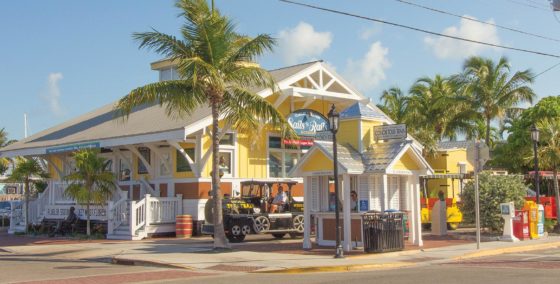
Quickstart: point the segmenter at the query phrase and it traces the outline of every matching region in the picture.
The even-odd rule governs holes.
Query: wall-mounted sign
[[[393,125],[387,125],[375,126],[374,129],[374,136],[375,140],[401,139],[405,139],[407,136],[407,131],[406,124],[395,124]]]
[[[362,211],[368,211],[369,209],[369,200],[360,200],[359,203],[359,208],[360,206],[359,210]]]
[[[298,136],[312,137],[316,136],[317,132],[325,131],[329,129],[329,122],[323,115],[318,112],[311,110],[304,109],[302,110],[298,110],[290,114],[287,119],[292,128],[294,129]]]
[[[89,143],[77,144],[61,146],[57,147],[47,148],[46,151],[47,154],[53,154],[62,152],[66,152],[75,151],[83,149],[100,148],[100,143],[98,142],[92,142],[94,143]]]

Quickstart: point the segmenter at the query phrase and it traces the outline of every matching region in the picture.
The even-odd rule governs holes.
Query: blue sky
[[[0,113],[0,128],[5,127],[11,138],[23,139],[23,114],[27,112],[29,119],[29,132],[32,134],[117,100],[133,88],[157,80],[158,74],[150,69],[149,63],[159,59],[158,55],[147,50],[140,50],[131,37],[132,32],[148,31],[152,27],[162,32],[176,34],[181,24],[172,0],[157,0],[86,1],[64,0],[39,1],[15,0],[0,3],[0,98],[2,102]],[[322,58],[364,94],[377,102],[382,90],[397,85],[406,91],[419,76],[448,75],[460,71],[462,63],[469,55],[479,55],[497,59],[501,56],[508,56],[514,71],[530,68],[537,74],[557,63],[560,59],[457,42],[404,29],[291,5],[272,0],[215,0],[216,7],[236,21],[239,32],[250,35],[268,33],[279,39],[274,53],[264,56],[259,62],[265,67],[271,69]],[[489,42],[560,55],[560,42],[537,38],[424,10],[392,0],[305,0],[305,2],[433,31]],[[411,2],[553,38],[560,38],[560,14],[556,15],[547,7],[548,0],[474,0],[470,1],[408,0]],[[560,66],[537,77],[533,87],[539,97],[560,95],[558,76],[560,72]]]

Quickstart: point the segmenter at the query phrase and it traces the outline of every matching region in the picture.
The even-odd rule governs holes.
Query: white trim
[[[152,167],[152,165],[143,157],[139,151],[136,146],[128,145],[124,147],[124,148],[129,150],[133,155],[132,159],[135,156],[143,163],[147,170],[149,175],[152,177],[155,177]],[[138,175],[146,174],[144,173],[140,173],[138,172],[139,168],[139,164],[135,169],[135,173]],[[150,161],[152,161],[152,155],[150,150]],[[132,164],[134,164],[134,161],[132,161]],[[131,172],[134,171],[131,168]],[[131,173],[131,178],[132,176],[133,173]]]
[[[197,164],[196,164],[186,152],[182,146],[176,141],[174,141],[168,140],[167,142],[172,146],[178,150],[188,162],[191,169],[195,175],[196,177],[200,177],[200,173],[198,170]],[[196,144],[195,146],[195,157],[196,155]]]

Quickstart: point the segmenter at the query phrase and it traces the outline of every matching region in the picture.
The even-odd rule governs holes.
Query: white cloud
[[[368,27],[363,29],[360,33],[360,38],[363,40],[367,40],[376,35],[380,33],[382,28],[380,23],[375,23]]]
[[[60,98],[61,94],[59,86],[59,82],[63,77],[62,73],[51,73],[48,75],[46,91],[42,96],[47,102],[51,111],[54,115],[59,116],[63,115],[63,111],[60,102]]]
[[[295,64],[304,59],[313,59],[319,56],[330,46],[333,37],[330,32],[316,32],[313,26],[304,22],[300,22],[297,26],[292,29],[288,29],[280,31],[278,36],[279,40],[279,46],[278,50],[283,59],[284,63],[289,64]]]
[[[424,42],[428,47],[432,48],[433,53],[440,59],[455,58],[461,59],[467,57],[480,54],[483,50],[497,50],[497,48],[479,44],[448,38],[428,36],[424,38]],[[500,44],[500,40],[498,36],[496,27],[464,19],[461,19],[459,27],[453,26],[447,28],[441,33],[446,35],[464,38],[472,40],[496,44]],[[486,22],[493,24],[495,20],[491,19]],[[467,15],[464,17],[474,18]]]
[[[379,83],[381,81],[386,79],[385,70],[391,66],[391,64],[387,58],[388,52],[388,48],[382,46],[380,42],[378,41],[372,44],[364,57],[358,60],[349,59],[346,66],[345,77],[357,88],[362,91],[367,91],[376,87]]]

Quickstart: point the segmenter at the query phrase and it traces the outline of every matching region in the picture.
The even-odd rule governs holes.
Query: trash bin
[[[527,210],[528,211],[529,219],[529,230],[531,239],[538,239],[538,207],[535,202],[531,201],[526,201],[523,210]]]
[[[515,216],[513,219],[513,226],[514,236],[521,240],[526,240],[530,239],[529,228],[529,222],[528,211],[524,210],[516,210],[515,212]]]
[[[373,253],[393,251],[404,250],[404,245],[403,212],[387,212],[383,213],[377,212],[368,212],[363,214],[362,213],[362,218],[364,241],[364,251],[367,253]]]

